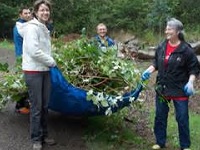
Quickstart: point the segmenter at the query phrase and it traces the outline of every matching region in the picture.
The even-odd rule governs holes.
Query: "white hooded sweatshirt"
[[[17,24],[19,34],[23,37],[23,45],[22,64],[22,69],[25,71],[48,71],[49,69],[49,67],[53,67],[57,64],[51,55],[51,40],[49,31],[46,26],[34,18],[34,19],[28,22],[21,24]]]

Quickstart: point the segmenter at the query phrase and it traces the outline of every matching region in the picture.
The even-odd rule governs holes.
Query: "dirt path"
[[[32,150],[32,146],[30,141],[29,130],[29,115],[24,115],[15,113],[14,109],[15,107],[15,103],[10,102],[4,110],[0,112],[0,146],[0,150]],[[81,118],[70,118],[61,114],[54,112],[50,111],[49,116],[49,134],[57,141],[57,145],[50,147],[46,146],[43,150],[85,150],[87,149],[82,138],[83,136],[85,120]],[[4,49],[0,49],[0,62],[8,62],[11,66],[13,65],[15,60],[13,51]]]

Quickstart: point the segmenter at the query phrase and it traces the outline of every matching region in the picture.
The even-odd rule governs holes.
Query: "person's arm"
[[[187,55],[188,57],[186,58],[188,58],[186,62],[187,62],[187,66],[186,66],[188,69],[189,77],[188,81],[184,87],[184,91],[187,96],[190,96],[194,94],[195,93],[194,86],[194,82],[196,78],[197,75],[198,77],[199,73],[199,62],[196,56],[196,55],[192,49],[189,51],[187,52],[191,52]]]
[[[15,56],[17,57],[21,57],[22,53],[22,46],[23,40],[19,33],[18,34],[18,30],[16,26],[15,26],[13,30],[13,38],[15,49]]]
[[[142,74],[141,79],[144,81],[149,79],[151,74],[156,70],[154,66],[152,65],[148,67]]]
[[[147,71],[151,74],[152,73],[156,70],[154,66],[152,65],[150,66],[145,70]]]
[[[192,74],[189,76],[189,78],[188,82],[194,83],[194,82],[196,78],[196,76]]]
[[[194,86],[194,82],[196,78],[197,77],[193,74],[192,73],[189,77],[189,79],[187,83],[184,87],[185,94],[188,96],[190,96],[194,94],[195,93]]]
[[[110,47],[115,45],[115,44],[114,40],[107,36],[106,39],[107,37],[108,47]]]

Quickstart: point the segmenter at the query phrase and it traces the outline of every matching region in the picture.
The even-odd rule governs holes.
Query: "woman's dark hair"
[[[182,31],[178,33],[178,37],[180,41],[185,41],[184,34]]]

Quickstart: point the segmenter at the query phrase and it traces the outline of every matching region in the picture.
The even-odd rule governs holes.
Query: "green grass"
[[[145,145],[148,145],[148,141],[144,140],[142,136],[137,135],[134,130],[132,130],[130,126],[125,125],[125,121],[120,120],[120,116],[118,112],[109,117],[107,116],[102,116],[89,118],[88,126],[84,137],[87,144],[88,150],[129,150],[134,148],[134,150],[144,149]]]
[[[191,138],[192,144],[191,148],[194,150],[196,150],[200,149],[200,143],[199,145],[200,139],[200,115],[195,113],[191,113],[190,122],[190,126]]]
[[[134,116],[135,120],[132,120],[132,123],[128,123],[124,120],[122,116],[125,114],[118,112],[110,116],[101,116],[89,118],[88,127],[87,127],[84,139],[85,139],[88,149],[89,150],[140,150],[144,150],[148,147],[150,146],[150,141],[146,140],[145,137],[139,136],[135,129],[135,123],[140,119],[136,116]]]
[[[11,42],[5,39],[1,41],[0,42],[0,48],[9,49],[10,50],[14,50],[14,44]]]

